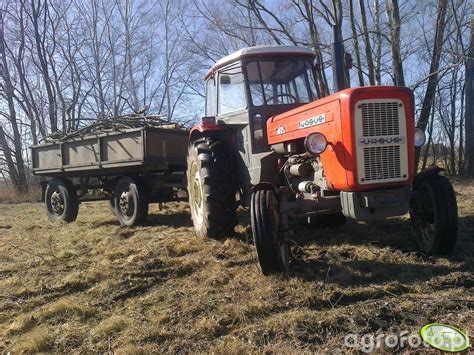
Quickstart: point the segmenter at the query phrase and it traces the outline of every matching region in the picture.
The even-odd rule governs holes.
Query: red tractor
[[[287,46],[262,46],[242,49],[218,61],[207,73],[205,117],[190,132],[187,175],[189,198],[194,225],[197,235],[218,238],[232,231],[236,223],[237,205],[250,206],[252,231],[259,261],[263,274],[288,271],[290,255],[289,241],[293,233],[291,227],[298,220],[315,225],[324,224],[336,225],[344,223],[346,219],[371,220],[403,215],[409,212],[415,228],[419,250],[428,255],[449,253],[453,250],[457,235],[457,204],[452,186],[437,168],[416,174],[414,167],[414,149],[424,144],[425,136],[414,124],[414,96],[408,88],[384,86],[345,88],[342,55],[334,55],[335,94],[320,98],[315,80],[314,53],[309,49]],[[340,53],[336,43],[332,53]]]

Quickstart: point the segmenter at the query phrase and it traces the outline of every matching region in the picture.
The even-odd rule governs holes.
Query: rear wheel
[[[143,188],[137,179],[134,179],[130,177],[122,177],[116,185],[114,203],[117,217],[121,225],[126,226],[133,226],[145,223],[148,213],[148,202]]]
[[[415,198],[412,202],[410,210],[410,215],[414,225],[416,233],[416,239],[419,250],[427,255],[440,254],[448,254],[453,251],[457,238],[458,218],[456,197],[452,186],[449,180],[443,176],[436,175],[425,179],[418,186],[414,187]]]
[[[275,191],[264,189],[253,192],[251,198],[251,225],[258,259],[262,272],[266,275],[276,272],[286,272],[288,269],[290,250],[288,242],[280,240],[278,235],[279,219],[279,204],[274,192]]]
[[[189,149],[188,156],[188,168],[187,173],[189,201],[193,223],[198,236],[214,238],[220,238],[226,234],[232,232],[237,222],[235,214],[236,206],[234,180],[233,172],[229,149],[225,143],[221,141],[208,138],[204,138],[194,141]]]
[[[79,204],[76,192],[73,185],[69,180],[54,178],[48,182],[45,193],[45,203],[49,219],[54,222],[61,220],[68,223],[75,221],[78,214]]]

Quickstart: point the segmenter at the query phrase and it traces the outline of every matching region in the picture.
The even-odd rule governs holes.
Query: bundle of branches
[[[136,113],[117,116],[92,119],[83,119],[83,121],[93,121],[93,123],[88,124],[71,132],[57,131],[44,138],[44,142],[51,142],[64,141],[76,137],[106,132],[117,132],[127,129],[146,127],[152,127],[174,129],[180,129],[180,125],[163,119],[163,116],[155,115],[147,115]]]

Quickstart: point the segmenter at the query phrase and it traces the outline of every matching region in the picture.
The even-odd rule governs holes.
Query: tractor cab
[[[206,74],[206,95],[205,116],[214,120],[216,125],[221,125],[233,131],[237,138],[237,144],[241,159],[241,163],[246,167],[240,171],[248,171],[249,175],[246,180],[252,185],[265,180],[270,176],[275,174],[275,155],[271,151],[267,142],[266,122],[268,118],[317,99],[318,96],[314,73],[314,53],[310,49],[291,46],[261,46],[245,48],[223,58],[216,63]],[[267,176],[262,176],[264,171]]]

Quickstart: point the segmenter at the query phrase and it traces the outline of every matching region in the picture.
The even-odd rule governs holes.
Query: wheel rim
[[[423,245],[428,246],[429,246],[432,241],[434,237],[435,230],[434,229],[434,224],[424,223],[419,225],[420,233]]]
[[[190,185],[190,200],[191,208],[195,217],[195,221],[200,225],[203,221],[203,196],[201,180],[199,169],[194,162],[191,168]]]
[[[133,215],[135,210],[135,205],[132,193],[131,192],[128,186],[128,189],[122,192],[119,199],[119,206],[121,214],[130,219]]]
[[[64,198],[62,194],[59,190],[55,190],[51,195],[50,199],[51,209],[52,207],[52,212],[58,216],[61,216],[64,212]]]

